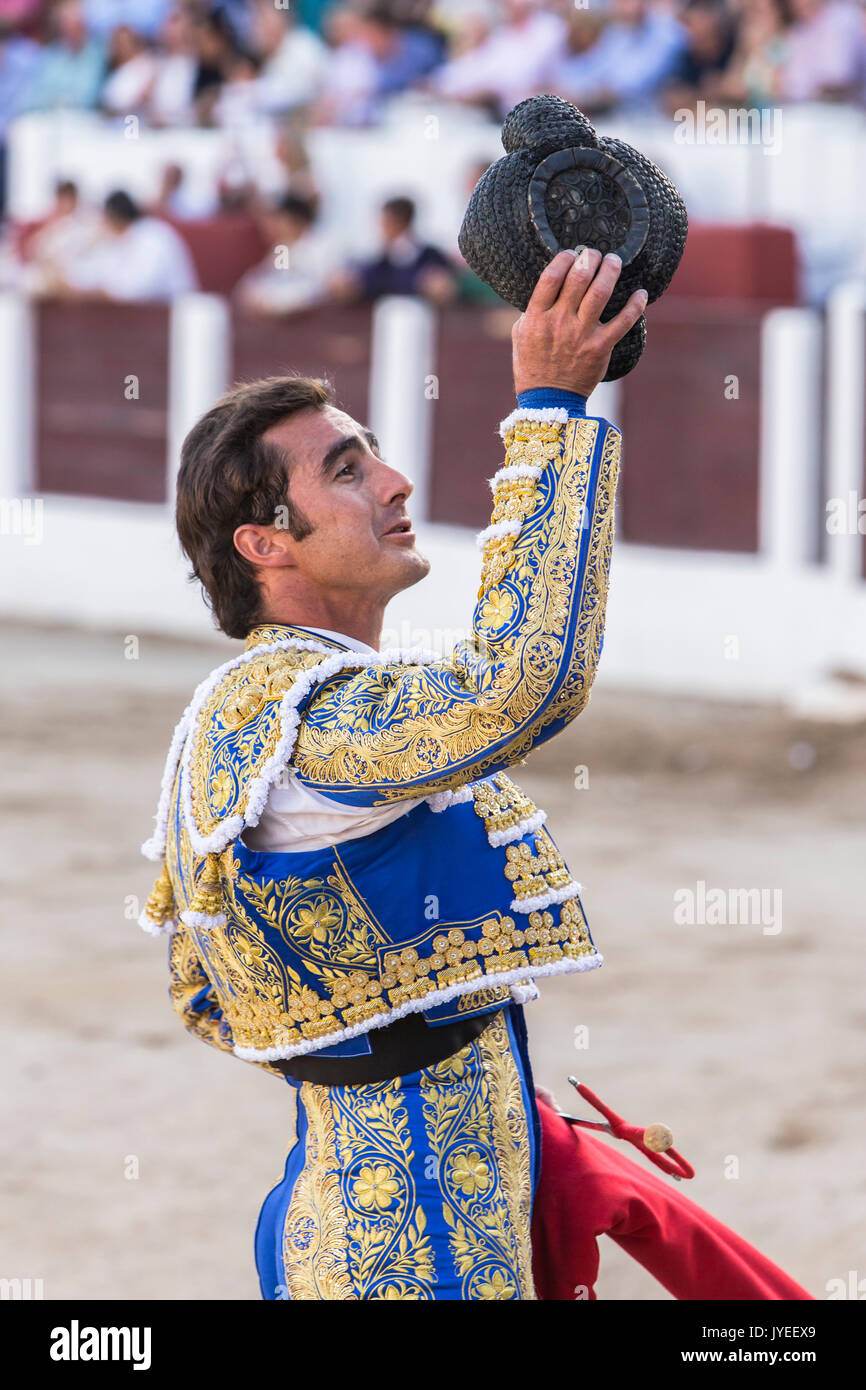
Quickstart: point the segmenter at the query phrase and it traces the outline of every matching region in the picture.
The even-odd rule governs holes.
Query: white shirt
[[[241,838],[249,848],[256,851],[287,852],[313,851],[367,835],[404,815],[426,798],[422,796],[400,801],[388,806],[375,808],[352,806],[338,802],[299,783],[294,768],[288,767],[282,785],[272,785],[257,827],[246,829]],[[356,639],[333,631],[305,627],[304,631],[329,637],[360,653],[374,653],[375,649]]]
[[[106,236],[71,268],[68,277],[73,287],[82,290],[101,290],[117,301],[164,300],[197,289],[195,272],[186,244],[177,232],[166,223],[151,217],[140,217],[119,236]]]
[[[167,126],[191,124],[191,118],[196,70],[196,60],[190,55],[183,53],[167,53],[156,56],[155,77],[149,98],[149,113],[152,120]]]
[[[325,76],[330,53],[321,39],[309,29],[298,27],[289,30],[276,52],[265,61],[257,82],[257,104],[260,110],[277,113],[297,106],[311,103],[317,96]]]
[[[248,307],[266,312],[279,313],[299,309],[316,302],[325,295],[329,276],[338,266],[338,258],[332,246],[314,228],[306,232],[288,248],[288,265],[278,267],[275,261],[275,250],[268,253],[262,261],[242,278],[235,291],[240,301]],[[347,638],[341,636],[340,641],[347,642]]]
[[[559,15],[548,11],[540,11],[528,15],[523,22],[497,26],[481,44],[446,63],[430,80],[442,96],[473,99],[493,91],[505,109],[543,88],[544,76],[550,66],[565,50],[566,24]]]

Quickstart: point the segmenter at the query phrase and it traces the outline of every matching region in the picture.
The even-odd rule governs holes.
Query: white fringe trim
[[[196,688],[190,701],[174,731],[164,769],[154,834],[141,846],[142,854],[147,858],[156,861],[163,860],[165,852],[168,814],[171,792],[185,739],[204,701],[211,693],[220,678],[236,667],[266,654],[293,647],[319,651],[325,655],[334,649],[315,642],[303,639],[287,638],[258,646],[227,661],[210,673]]]
[[[473,787],[476,783],[469,783],[455,790],[447,790],[432,794],[426,798],[428,804],[434,813],[439,813],[447,809],[451,806],[473,800]]]
[[[510,992],[513,1001],[521,1005],[539,998],[539,991],[533,980],[525,984],[521,984],[511,985]]]
[[[183,744],[189,728],[191,713],[198,691],[197,689],[174,730],[162,777],[158,807],[155,818],[156,826],[154,833],[141,847],[142,855],[153,861],[161,861],[165,855],[167,824],[171,792]]]
[[[508,429],[518,421],[526,421],[542,423],[554,423],[567,424],[570,418],[567,409],[563,407],[529,408],[518,407],[502,420],[499,427],[500,436],[504,439]]]
[[[427,995],[422,998],[409,1000],[404,1004],[334,1033],[292,1045],[262,1049],[234,1046],[233,1053],[243,1060],[258,1061],[276,1061],[307,1054],[358,1036],[412,1013],[422,1012],[466,993],[489,987],[518,985],[527,980],[527,976],[538,978],[554,974],[583,972],[603,966],[604,958],[598,952],[574,959],[566,958],[540,967],[523,966],[519,969],[497,975],[485,975]]]
[[[539,479],[543,471],[540,466],[525,464],[514,464],[501,467],[488,481],[491,492],[495,493],[496,487],[502,482],[514,479],[524,478]]]
[[[532,816],[528,817],[512,826],[501,830],[489,831],[487,838],[491,846],[498,847],[510,843],[539,828],[547,819],[546,811],[537,810]]]
[[[510,905],[510,910],[524,913],[528,913],[542,909],[552,904],[560,903],[577,896],[582,892],[582,884],[573,881],[557,889],[551,889],[549,892],[519,901],[515,898]]]
[[[152,936],[166,935],[171,934],[176,930],[177,924],[174,919],[168,919],[163,923],[159,923],[148,917],[143,910],[138,919],[138,925],[146,932]]]
[[[226,926],[227,920],[225,913],[221,913],[214,916],[192,911],[188,909],[180,913],[180,920],[186,925],[205,930],[214,930]]]
[[[295,646],[317,651],[330,651],[330,655],[318,665],[299,675],[281,700],[279,716],[282,730],[275,752],[248,786],[246,811],[222,821],[207,835],[201,834],[194,820],[189,765],[193,740],[188,738],[181,757],[181,797],[184,821],[195,854],[220,853],[247,828],[256,826],[265,807],[270,787],[290,760],[301,719],[297,708],[313,688],[344,669],[355,669],[392,664],[419,665],[441,662],[441,655],[424,649],[390,649],[384,652],[362,653],[321,648],[320,644],[293,639],[281,639],[278,643],[255,649],[214,672],[204,686],[191,717],[191,733],[204,701],[211,693],[226,670],[268,652],[288,646]]]
[[[489,540],[506,536],[519,534],[524,523],[516,519],[503,521],[490,525],[476,535],[476,544],[482,549]]]

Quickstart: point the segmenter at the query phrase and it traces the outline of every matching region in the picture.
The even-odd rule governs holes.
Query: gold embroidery
[[[519,1076],[503,1015],[498,1012],[476,1042],[421,1073],[421,1087],[428,1142],[438,1162],[444,1219],[450,1229],[449,1243],[457,1273],[461,1276],[463,1299],[535,1299],[531,1260],[531,1174],[528,1127]]]
[[[483,781],[472,787],[475,811],[484,821],[487,834],[508,829],[538,813],[537,808],[531,799],[503,772],[494,775],[491,782]]]
[[[394,1009],[476,979],[595,954],[579,900],[571,899],[520,919],[498,912],[459,924],[439,922],[409,943],[395,948],[363,903],[340,862],[326,879],[259,881],[242,874],[232,846],[220,858],[228,921],[224,928],[189,931],[216,991],[235,1044],[244,1049],[297,1048],[305,1041],[321,1041],[321,1046],[348,1028],[374,1020],[384,1024]],[[506,873],[517,898],[550,889],[561,875],[561,858],[544,830],[536,835],[536,857],[523,844],[506,846]],[[300,976],[267,940],[254,912],[289,945],[321,987],[303,983]],[[465,1008],[483,991],[467,991]]]
[[[379,805],[404,797],[408,786],[423,780],[426,793],[464,785],[468,772],[454,766],[472,760],[475,779],[502,758],[502,740],[509,740],[508,757],[515,762],[535,743],[539,728],[556,719],[574,718],[586,701],[595,672],[603,627],[620,437],[613,429],[605,435],[582,593],[574,592],[575,562],[585,518],[590,465],[600,423],[580,418],[565,425],[517,423],[506,435],[508,463],[541,462],[542,478],[502,480],[493,513],[525,514],[523,530],[496,549],[496,567],[504,568],[495,588],[490,581],[492,559],[485,561],[487,598],[476,613],[476,635],[434,666],[403,666],[396,676],[390,669],[372,668],[324,683],[299,728],[292,761],[301,773],[318,785],[347,788],[377,785]],[[205,835],[229,815],[244,814],[245,788],[274,755],[281,733],[278,703],[298,675],[323,661],[323,653],[283,648],[228,671],[204,704],[191,735],[191,795],[197,826]],[[565,656],[563,638],[573,605],[579,606],[579,619],[564,685],[536,722],[528,723],[543,704]],[[247,645],[293,636],[318,642],[329,651],[342,648],[292,625],[264,624],[252,631]],[[496,753],[483,757],[490,745],[499,745]]]
[[[300,1096],[308,1119],[304,1165],[295,1185],[287,1210],[283,1232],[283,1260],[287,1292],[291,1300],[351,1300],[358,1297],[349,1272],[347,1253],[348,1244],[347,1215],[344,1204],[335,1142],[334,1121],[328,1088],[303,1083]]]
[[[248,785],[274,755],[281,736],[280,701],[302,672],[323,662],[323,653],[284,648],[228,670],[203,705],[191,734],[190,787],[194,820],[202,836],[210,833],[225,817],[245,813]]]
[[[432,1298],[435,1270],[425,1211],[419,1202],[411,1166],[415,1156],[411,1145],[408,1118],[399,1078],[365,1087],[326,1087],[303,1082],[299,1096],[309,1121],[305,1164],[290,1201],[284,1229],[284,1256],[290,1298],[390,1299],[415,1300]],[[339,1270],[339,1281],[324,1278],[330,1270]]]
[[[502,759],[502,748],[485,759],[483,750],[508,738],[508,757],[515,762],[536,742],[538,725],[527,723],[542,704],[564,656],[563,638],[573,604],[580,607],[580,622],[571,658],[569,695],[557,703],[558,714],[573,718],[584,705],[595,673],[606,594],[606,576],[595,573],[610,558],[599,526],[592,527],[583,592],[574,593],[574,571],[585,516],[590,467],[599,421],[580,419],[552,428],[560,440],[550,464],[550,495],[513,541],[512,561],[496,597],[497,611],[506,593],[519,611],[508,628],[498,628],[497,635],[479,624],[474,642],[458,643],[453,653],[435,667],[404,667],[394,684],[390,705],[369,673],[351,676],[313,699],[310,715],[300,724],[293,760],[300,773],[321,787],[377,785],[379,805],[406,796],[406,786],[423,777],[425,793],[455,788],[466,782],[465,768],[434,777],[437,764],[449,769],[472,758],[475,779]],[[521,462],[538,426],[524,426],[526,440],[510,439],[508,462]],[[619,435],[611,431],[602,454],[601,469],[612,471],[618,458]],[[613,488],[600,475],[597,513],[612,508]],[[353,728],[351,743],[346,742],[345,726]],[[537,447],[553,449],[553,443],[542,440]]]
[[[176,904],[172,885],[166,864],[154,884],[146,902],[144,913],[145,917],[152,923],[162,925],[174,917],[176,910]]]
[[[508,845],[505,850],[507,862],[503,872],[512,883],[516,901],[548,893],[552,889],[556,890],[574,882],[564,861],[548,832],[542,828],[534,836],[536,854],[532,854],[529,845],[524,842]]]
[[[562,426],[557,424],[541,424],[519,421],[506,432],[506,465],[526,464],[544,469],[556,458],[562,447]],[[535,509],[540,498],[538,480],[526,476],[500,479],[497,483],[491,525],[516,521],[522,525]],[[478,593],[479,599],[501,582],[512,564],[515,539],[514,533],[488,539],[484,545],[481,583]]]
[[[610,430],[603,443],[598,482],[596,510],[592,521],[585,595],[574,643],[572,661],[562,687],[542,717],[539,727],[545,727],[555,720],[573,718],[574,699],[582,700],[592,682],[592,677],[598,665],[607,602],[610,566],[614,533],[614,499],[618,478],[621,449],[621,435]]]

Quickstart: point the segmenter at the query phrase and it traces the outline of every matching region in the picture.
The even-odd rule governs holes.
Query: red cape
[[[686,1197],[672,1181],[657,1178],[608,1144],[570,1124],[537,1095],[542,1131],[541,1165],[532,1223],[533,1271],[539,1300],[596,1299],[594,1288],[599,1268],[598,1235],[606,1234],[650,1272],[677,1300],[809,1300],[813,1297],[753,1247]]]

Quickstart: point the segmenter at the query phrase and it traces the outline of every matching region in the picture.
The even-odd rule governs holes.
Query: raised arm
[[[621,434],[606,421],[584,417],[583,400],[604,376],[612,347],[639,318],[646,301],[637,293],[608,325],[599,321],[620,272],[617,258],[586,251],[581,260],[564,251],[548,265],[514,331],[514,371],[519,407],[502,425],[506,462],[491,481],[495,495],[491,523],[479,537],[484,554],[471,637],[433,665],[385,663],[343,673],[322,684],[303,712],[292,760],[301,781],[334,798],[359,805],[377,805],[452,788],[514,764],[536,745],[551,737],[585,708],[602,645]]]

